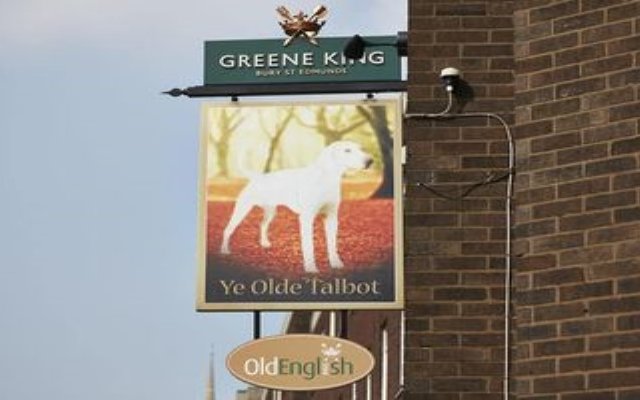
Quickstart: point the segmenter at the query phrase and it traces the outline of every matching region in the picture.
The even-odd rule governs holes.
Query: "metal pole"
[[[254,340],[260,338],[261,336],[261,312],[259,311],[254,311],[253,314],[253,332]]]

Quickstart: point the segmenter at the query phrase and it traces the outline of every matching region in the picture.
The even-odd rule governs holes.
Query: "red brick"
[[[612,21],[629,18],[630,16],[634,16],[640,15],[640,5],[636,2],[632,2],[629,4],[623,5],[616,7],[609,8],[607,11],[607,20]]]
[[[522,139],[526,138],[539,136],[546,135],[553,131],[553,123],[550,121],[538,121],[529,123],[517,125],[514,130],[513,134],[516,139]]]
[[[586,200],[586,209],[587,211],[631,205],[635,204],[637,196],[635,191],[627,191],[623,192],[617,192],[588,197]]]
[[[616,175],[614,178],[614,190],[626,189],[627,188],[632,188],[640,186],[640,172],[633,172],[635,173]]]
[[[479,17],[471,16],[467,16],[461,19],[463,29],[464,28],[476,29],[483,28],[495,29],[506,28],[513,28],[513,19],[509,16],[485,16]]]
[[[432,380],[432,390],[435,392],[454,392],[458,393],[465,392],[482,392],[486,391],[487,382],[485,379],[463,378],[436,378]]]
[[[557,52],[554,56],[555,58],[555,66],[558,67],[576,63],[580,63],[602,57],[606,55],[606,49],[604,44],[598,43],[596,44],[588,45]]]
[[[601,58],[595,61],[588,62],[582,65],[582,76],[586,76],[599,74],[627,68],[633,66],[633,56],[629,54],[622,54],[624,55],[612,56],[614,57]]]
[[[570,233],[568,234],[560,234],[534,239],[533,246],[534,253],[542,253],[552,251],[581,247],[584,245],[583,233]]]
[[[532,106],[531,111],[532,120],[544,119],[561,115],[566,115],[578,111],[580,108],[580,99],[567,99],[553,102],[549,102]]]
[[[549,68],[552,66],[552,59],[551,55],[544,55],[540,56],[532,57],[520,59],[516,61],[516,73],[526,73],[533,72]]]
[[[558,19],[553,22],[554,30],[554,34],[563,33],[572,30],[580,29],[595,25],[601,24],[604,20],[604,13],[601,11],[596,11],[589,13],[576,15]]]
[[[576,391],[584,389],[585,383],[585,377],[581,375],[576,375],[568,376],[560,376],[534,379],[534,393],[556,393]]]
[[[611,295],[613,294],[613,281],[607,281],[605,282],[586,283],[580,285],[564,287],[560,288],[560,300],[566,301],[576,300],[593,297],[601,297]]]
[[[620,39],[607,43],[607,50],[608,54],[614,55],[615,54],[631,52],[640,50],[640,36],[636,34],[636,36]]]
[[[589,312],[593,315],[616,313],[639,311],[640,309],[640,297],[636,296],[635,297],[615,298],[591,301],[589,304]],[[640,339],[640,335],[636,335],[638,339]]]
[[[585,30],[581,34],[581,39],[583,43],[590,43],[603,41],[629,35],[632,33],[633,29],[632,23],[628,21],[601,26],[599,26]]]
[[[554,233],[556,230],[556,224],[554,219],[547,219],[549,220],[536,221],[529,223],[524,224],[520,224],[516,227],[515,232],[515,237],[520,238],[532,237],[541,235]]]
[[[545,102],[553,100],[554,96],[554,89],[551,87],[545,87],[540,89],[527,91],[522,91],[516,94],[515,101],[517,105],[531,105]]]
[[[575,393],[567,394],[562,395],[562,400],[615,400],[616,398],[614,392],[583,392],[579,393]]]
[[[624,242],[617,246],[616,253],[616,257],[619,259],[629,258],[636,257],[640,257],[640,246],[635,242]]]
[[[635,348],[640,347],[640,335],[631,333],[611,335],[601,337],[594,337],[590,339],[589,349],[592,351],[607,351],[615,349]]]
[[[617,317],[617,321],[616,323],[618,330],[624,331],[631,330],[636,330],[640,329],[640,314],[635,313],[637,314],[621,316]],[[640,278],[636,278],[636,282],[637,280]]]
[[[589,375],[589,389],[608,388],[619,388],[627,386],[638,386],[638,371],[614,371],[616,372],[596,373]]]
[[[533,23],[537,22],[561,17],[577,13],[579,10],[579,5],[577,0],[572,0],[568,1],[560,2],[547,7],[543,7],[534,9],[530,11],[530,22]]]
[[[563,268],[554,270],[540,272],[534,274],[534,287],[554,286],[572,283],[584,282],[584,274],[582,268]]]
[[[603,143],[587,146],[582,146],[557,152],[557,161],[559,165],[573,163],[607,157],[609,155],[608,144]]]
[[[482,288],[470,288],[457,287],[453,288],[436,288],[434,291],[434,300],[439,301],[455,300],[456,301],[470,301],[485,300],[487,297],[487,293],[486,289]]]
[[[609,83],[611,87],[617,87],[640,82],[640,69],[636,68],[634,69],[613,74],[609,76]]]
[[[567,372],[584,371],[608,369],[613,366],[612,356],[608,354],[603,355],[589,355],[565,358],[559,360],[559,368],[561,372]],[[584,400],[588,399],[601,400],[601,397],[571,397],[567,396],[566,398],[579,399]],[[616,399],[614,395],[612,399]]]
[[[556,201],[548,203],[539,204],[533,206],[533,217],[537,219],[558,216],[562,216],[568,214],[578,213],[583,211],[582,204],[582,199],[578,198],[572,198],[572,199]]]
[[[567,266],[579,264],[601,263],[613,259],[613,248],[610,246],[600,246],[598,247],[591,247],[582,249],[574,249],[562,252],[560,255],[560,265]]]
[[[552,31],[552,21],[547,21],[539,23],[522,26],[517,26],[514,33],[515,35],[515,40],[518,42],[524,42],[537,39],[543,37],[550,35]]]
[[[529,43],[530,54],[534,55],[536,54],[552,52],[557,51],[561,49],[568,48],[578,45],[578,33],[567,33],[569,34],[555,36],[556,35],[546,38],[535,40]]]
[[[517,196],[517,204],[521,206],[535,203],[546,202],[553,200],[555,200],[555,189],[551,187],[544,187],[546,188],[541,188],[522,191],[518,191]]]
[[[458,215],[452,214],[414,214],[405,218],[405,225],[410,227],[413,226],[432,226],[456,226],[458,223]]]
[[[553,303],[557,301],[556,291],[553,289],[535,289],[537,290],[521,291],[517,292],[516,297],[517,301],[520,306],[524,306],[544,304]]]
[[[538,307],[534,309],[534,320],[537,322],[543,321],[562,320],[579,317],[584,315],[585,309],[584,305],[580,303],[566,303],[568,304],[552,305]]]
[[[486,15],[486,5],[478,3],[476,4],[437,4],[435,10],[435,15],[442,16],[473,16]]]
[[[547,339],[554,338],[558,336],[558,328],[556,324],[543,324],[541,325],[518,326],[517,332],[518,340],[525,341],[534,341]]]
[[[580,129],[593,125],[601,124],[606,116],[606,112],[602,110],[595,110],[597,111],[586,112],[557,118],[555,124],[556,128],[556,132],[561,132]]]
[[[554,84],[576,79],[580,77],[580,71],[579,67],[575,65],[554,69],[548,71],[532,74],[530,78],[530,84],[531,88],[535,88]]]
[[[612,155],[617,155],[631,153],[636,153],[640,152],[640,138],[636,136],[636,138],[617,141],[612,144]]]
[[[633,259],[629,260],[624,260],[611,263],[600,264],[590,267],[589,275],[591,279],[602,279],[624,277],[636,274],[640,274],[640,260]]]
[[[410,318],[410,317],[423,316],[427,315],[431,317],[434,316],[445,316],[456,315],[458,308],[456,304],[450,303],[444,303],[440,302],[436,303],[432,302],[427,304],[408,304],[407,309],[407,317]]]
[[[462,51],[463,57],[485,57],[508,56],[513,56],[513,46],[510,44],[492,44],[490,45],[464,45]]]
[[[498,346],[503,343],[504,337],[502,334],[492,334],[488,333],[478,334],[470,334],[466,333],[461,335],[461,344],[465,346],[474,347],[480,347],[485,348],[489,346]]]
[[[462,31],[459,30],[455,31],[442,31],[436,32],[436,43],[467,43],[488,42],[488,35],[486,31]]]
[[[637,165],[635,157],[621,157],[602,161],[598,161],[586,164],[586,176],[593,176],[605,174],[610,174],[618,172],[622,172],[635,169]]]
[[[437,155],[448,155],[453,154],[457,155],[462,154],[487,154],[487,147],[486,143],[480,142],[440,142],[434,144],[434,153]]]
[[[466,361],[485,361],[486,359],[485,353],[482,349],[470,348],[451,347],[449,348],[437,348],[433,350],[433,361],[440,362],[446,362],[453,361],[457,362]]]
[[[487,259],[484,257],[435,257],[432,259],[433,267],[438,270],[470,270],[485,269],[487,266]]]
[[[571,197],[588,194],[609,191],[610,185],[610,179],[607,177],[598,178],[565,184],[558,186],[558,196],[561,198]]]
[[[636,135],[636,125],[635,121],[626,121],[615,124],[611,124],[604,126],[585,130],[583,136],[584,143],[592,143],[606,141],[613,139],[621,138]]]
[[[517,362],[515,370],[518,376],[535,375],[548,375],[555,374],[556,370],[555,361],[550,359],[542,359],[544,360],[539,360],[524,362]]]
[[[524,257],[516,259],[516,264],[518,269],[522,271],[540,270],[552,268],[557,266],[556,256],[551,254],[544,255],[536,255]]]
[[[583,177],[583,169],[581,165],[571,165],[558,168],[555,168],[537,172],[533,176],[533,182],[536,186],[540,186],[554,184],[579,179]],[[593,170],[594,175],[602,170],[605,170],[611,167],[597,165]],[[608,172],[600,172],[604,174]]]
[[[640,399],[640,389],[635,389],[637,390],[621,391],[620,392],[620,396],[619,394],[618,400],[635,400]]]
[[[626,240],[636,239],[640,238],[640,225],[622,225],[611,227],[598,229],[588,233],[588,243],[589,245],[601,243],[605,243]]]
[[[513,43],[514,38],[514,34],[512,30],[495,30],[491,32],[490,38],[490,42],[493,43]]]
[[[557,340],[534,343],[534,355],[538,357],[563,355],[579,353],[583,351],[585,347],[585,341],[581,338],[574,339],[569,339]]]
[[[614,323],[612,318],[601,318],[597,319],[592,319],[572,321],[565,322],[561,324],[561,332],[562,336],[582,336],[609,332],[614,329]]]
[[[485,319],[457,318],[449,318],[445,319],[435,319],[433,322],[433,331],[469,332],[467,331],[486,331],[488,327],[487,321]]]
[[[626,352],[617,354],[616,359],[616,367],[624,368],[627,367],[640,367],[640,351],[634,351],[632,352]]]
[[[459,282],[459,278],[457,273],[446,273],[423,272],[419,273],[407,273],[405,276],[407,280],[411,282],[412,286],[445,286],[455,284]]]
[[[588,95],[582,98],[582,109],[595,109],[628,102],[634,100],[635,96],[633,88],[627,87]]]

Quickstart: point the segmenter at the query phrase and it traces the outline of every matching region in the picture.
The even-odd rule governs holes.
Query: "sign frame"
[[[303,106],[352,105],[379,105],[394,110],[392,146],[393,162],[393,244],[392,269],[393,283],[392,287],[393,299],[386,301],[259,301],[215,302],[207,300],[207,202],[206,195],[207,179],[206,175],[207,153],[204,117],[202,122],[200,140],[200,151],[198,213],[198,247],[197,256],[198,266],[197,279],[196,310],[202,312],[225,311],[260,311],[321,310],[398,310],[404,308],[403,239],[403,228],[402,155],[402,115],[400,96],[388,99],[364,100],[353,100],[288,102],[276,101],[249,102],[216,104],[222,107],[242,108],[255,107]],[[203,110],[209,104],[203,103]]]

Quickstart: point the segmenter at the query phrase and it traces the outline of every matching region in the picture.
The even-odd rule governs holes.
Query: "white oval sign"
[[[229,370],[234,376],[243,381],[264,388],[293,391],[323,390],[343,386],[361,379],[370,373],[375,364],[374,358],[368,350],[359,344],[344,339],[322,335],[300,334],[273,336],[248,342],[236,348],[227,356],[226,363]]]

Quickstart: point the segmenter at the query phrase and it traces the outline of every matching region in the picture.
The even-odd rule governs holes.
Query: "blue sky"
[[[204,397],[209,349],[213,343],[216,349],[217,400],[229,400],[240,385],[224,369],[224,357],[232,348],[252,337],[251,315],[246,313],[197,314],[194,310],[195,276],[198,131],[200,100],[160,96],[162,90],[201,84],[203,40],[281,37],[274,10],[281,2],[269,0],[236,1],[48,0],[4,0],[0,5],[0,228],[0,398],[13,400],[200,399]],[[331,13],[323,35],[390,34],[406,28],[406,4],[390,0],[352,1],[324,1]],[[278,333],[283,315],[267,316],[266,333]],[[311,10],[319,3],[303,0],[286,4],[292,9]]]

